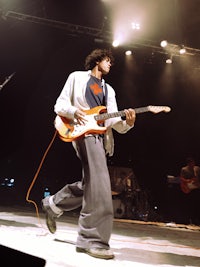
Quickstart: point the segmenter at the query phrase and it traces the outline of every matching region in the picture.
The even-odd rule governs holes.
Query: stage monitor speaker
[[[5,263],[3,264],[8,267],[15,266],[20,266],[37,267],[44,267],[46,263],[46,262],[44,259],[18,251],[14,249],[0,245],[0,249],[1,261]]]

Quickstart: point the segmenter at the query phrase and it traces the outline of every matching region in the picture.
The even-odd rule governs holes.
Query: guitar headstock
[[[153,113],[155,113],[166,112],[166,113],[171,111],[171,108],[167,106],[155,106],[149,105],[148,108],[149,111]]]

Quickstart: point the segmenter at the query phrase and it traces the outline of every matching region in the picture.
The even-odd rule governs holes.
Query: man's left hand
[[[129,109],[125,109],[124,111],[126,115],[126,121],[128,125],[132,127],[134,125],[136,118],[136,114],[134,109],[130,108]]]

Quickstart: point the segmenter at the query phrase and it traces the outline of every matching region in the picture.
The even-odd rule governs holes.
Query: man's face
[[[102,72],[103,75],[105,75],[109,73],[111,65],[112,65],[111,62],[110,58],[107,57],[104,59],[100,62],[99,62],[98,66],[98,70]]]
[[[190,161],[188,164],[189,167],[192,168],[195,166],[195,162],[194,161]]]

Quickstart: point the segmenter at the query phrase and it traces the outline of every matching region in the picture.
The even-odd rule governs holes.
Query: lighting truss
[[[4,15],[2,11],[2,18],[7,19],[13,19],[28,22],[47,26],[63,30],[66,33],[76,34],[80,34],[95,37],[93,38],[99,40],[102,42],[109,43],[111,44],[113,40],[112,32],[90,27],[83,26],[69,23],[50,19],[44,18],[16,12],[12,11],[7,11]],[[154,42],[150,40],[137,38],[132,41],[128,46],[130,48],[141,48],[141,47],[149,49],[155,53],[168,54],[165,50]],[[193,56],[197,55],[200,56],[200,49],[193,48],[184,46],[186,50],[185,55]],[[180,48],[178,44],[171,44],[171,53],[174,56],[182,56],[179,52]]]
[[[26,14],[14,12],[15,11],[8,11],[2,16],[6,19],[14,19],[33,23],[47,26],[63,30],[67,32],[72,33],[83,34],[96,37],[102,37],[102,34],[104,34],[107,38],[105,39],[108,39],[110,32],[105,32],[105,31],[102,33],[101,30],[90,27],[80,26],[82,25],[77,25],[60,21],[43,18]]]

